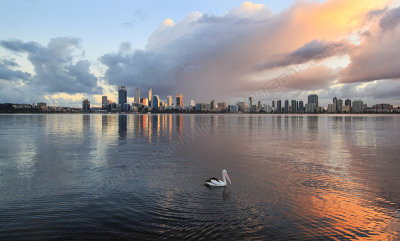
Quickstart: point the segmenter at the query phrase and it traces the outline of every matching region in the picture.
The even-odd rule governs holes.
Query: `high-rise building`
[[[343,100],[342,99],[338,99],[337,102],[337,112],[342,112]]]
[[[336,111],[336,104],[335,103],[333,104],[328,104],[327,111],[329,113],[335,113]]]
[[[287,113],[289,112],[289,100],[285,100],[284,104],[285,102],[284,108],[284,112]]]
[[[102,96],[102,108],[104,109],[108,104],[108,100],[107,96]]]
[[[253,105],[253,97],[249,97],[249,101],[250,107]]]
[[[318,95],[314,94],[310,95],[308,97],[308,104],[315,104],[317,108],[319,106],[318,101]]]
[[[291,110],[293,113],[297,113],[298,111],[298,102],[295,100],[291,100],[291,104],[292,108]]]
[[[173,106],[172,105],[172,96],[167,96],[167,107]]]
[[[195,101],[194,100],[190,100],[190,107],[195,107]]]
[[[334,111],[335,113],[338,109],[337,104],[337,97],[334,97],[333,99],[333,103],[335,106],[335,111]],[[332,112],[332,108],[331,106],[331,110]]]
[[[140,103],[140,92],[139,88],[136,88],[135,102],[138,104]]]
[[[152,95],[152,108],[158,110],[160,106],[160,100],[158,95],[154,95],[153,97]]]
[[[127,103],[127,90],[125,86],[119,86],[118,91],[118,104],[124,105],[123,104]]]
[[[364,111],[364,104],[362,100],[354,100],[352,104],[352,111],[355,113],[363,113]]]
[[[272,102],[272,108],[276,108],[276,101],[274,99]]]
[[[227,108],[227,103],[225,102],[221,102],[223,103],[218,103],[217,106],[218,109],[222,110],[226,110]]]
[[[299,101],[299,105],[298,110],[300,112],[304,112],[304,102],[303,101]]]
[[[85,112],[89,112],[90,110],[90,101],[88,99],[84,99],[82,102],[82,111]]]
[[[351,100],[350,99],[346,99],[345,102],[345,106],[347,106],[351,107],[352,105],[351,104]]]
[[[182,108],[183,108],[183,96],[182,94],[178,94],[177,96],[176,94],[176,106]]]
[[[151,87],[148,93],[148,102],[149,106],[152,106],[152,89]]]
[[[261,110],[262,108],[262,102],[260,101],[259,100],[257,106],[258,110]]]
[[[212,110],[216,109],[216,101],[214,100],[213,99],[210,103],[210,109]]]
[[[281,113],[282,109],[281,100],[277,100],[276,103],[276,111],[277,113]]]

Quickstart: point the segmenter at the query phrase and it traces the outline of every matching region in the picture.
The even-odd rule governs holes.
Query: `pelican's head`
[[[224,169],[222,172],[222,176],[225,177],[226,177],[226,178],[229,182],[231,185],[231,182],[227,172],[228,171]]]

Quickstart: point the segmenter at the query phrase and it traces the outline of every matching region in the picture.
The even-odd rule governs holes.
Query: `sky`
[[[143,98],[151,87],[164,101],[168,95],[183,94],[185,105],[192,99],[197,102],[224,101],[231,103],[247,100],[249,96],[269,104],[273,99],[306,100],[308,94],[318,94],[321,104],[326,106],[335,96],[344,99],[362,99],[366,104],[388,103],[400,106],[400,4],[398,0],[327,0],[255,1],[217,0],[189,1],[166,0],[132,1],[125,0],[107,1],[98,1],[7,0],[0,0],[0,102],[24,103],[43,102],[58,106],[80,106],[83,98],[91,100],[92,106],[100,106],[102,94],[117,101],[117,85],[127,85],[128,97],[133,97],[138,87]]]

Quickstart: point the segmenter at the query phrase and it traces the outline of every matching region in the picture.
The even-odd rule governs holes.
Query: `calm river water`
[[[400,115],[222,115],[108,115],[52,114],[48,115],[0,115],[0,240],[129,240],[134,239],[151,240],[170,238],[190,240],[237,239],[311,240],[320,239],[345,239],[400,240]],[[221,178],[221,169],[227,169],[232,183],[225,188],[208,188],[203,185],[206,179],[213,176]]]

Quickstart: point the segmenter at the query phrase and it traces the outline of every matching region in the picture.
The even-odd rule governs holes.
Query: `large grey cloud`
[[[87,60],[79,60],[74,62],[76,50],[80,48],[80,40],[76,38],[64,37],[50,39],[47,47],[35,42],[25,42],[18,40],[7,40],[0,41],[0,46],[15,53],[26,53],[30,62],[34,68],[35,73],[32,77],[29,74],[11,70],[10,66],[1,65],[0,67],[5,77],[12,78],[19,78],[29,80],[27,84],[38,91],[45,93],[50,93],[65,92],[70,94],[79,93],[101,93],[101,89],[97,85],[97,77],[90,73],[89,69],[90,65]]]
[[[20,70],[15,70],[12,68],[19,67],[18,63],[12,60],[7,59],[3,59],[1,60],[0,61],[0,80],[15,81],[21,81],[25,82],[30,80],[31,78],[31,74]]]

